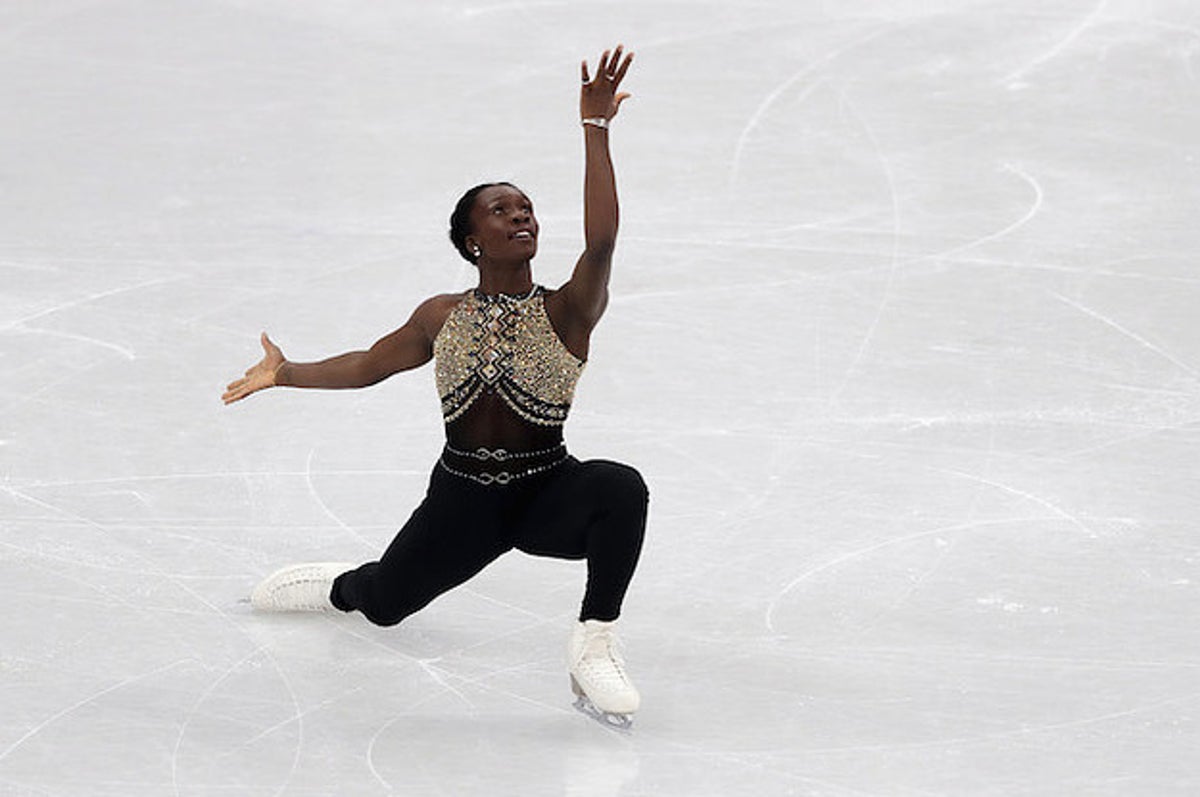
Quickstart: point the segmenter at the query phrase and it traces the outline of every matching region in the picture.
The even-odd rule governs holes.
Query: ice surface
[[[1183,0],[842,2],[486,2],[41,0],[0,5],[0,573],[7,600],[0,626],[0,795],[1191,795],[1200,792],[1200,535],[1200,361],[1199,8]],[[272,392],[225,409],[220,390],[256,358],[263,328],[296,360],[362,347],[399,325],[426,295],[470,287],[472,271],[445,242],[446,217],[462,189],[486,179],[513,179],[536,199],[543,228],[538,280],[563,281],[581,246],[581,135],[577,126],[578,63],[621,39],[638,53],[613,138],[624,212],[612,299],[567,433],[575,454],[627,460],[643,470],[653,492],[649,541],[623,617],[628,662],[645,701],[631,737],[610,733],[574,712],[562,652],[582,588],[582,565],[511,556],[396,629],[375,629],[359,617],[262,617],[240,602],[258,578],[288,561],[373,558],[418,501],[441,438],[431,372],[417,372],[356,393]]]

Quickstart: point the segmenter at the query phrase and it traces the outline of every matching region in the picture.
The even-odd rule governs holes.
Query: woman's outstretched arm
[[[344,389],[365,387],[379,382],[396,373],[418,367],[432,359],[434,338],[455,298],[441,295],[421,304],[404,326],[382,338],[367,350],[350,352],[316,362],[296,363],[287,360],[280,349],[263,333],[260,339],[265,353],[263,359],[246,371],[244,377],[229,384],[222,398],[225,404],[231,404],[263,389],[279,386],[332,389]]]
[[[618,112],[620,104],[631,95],[617,91],[632,62],[633,53],[623,55],[623,46],[619,45],[614,51],[605,51],[598,62],[596,78],[590,79],[587,62],[583,62],[580,110],[585,139],[584,220],[585,248],[575,267],[571,278],[562,288],[570,313],[571,327],[581,327],[585,336],[596,325],[607,306],[609,280],[619,221],[619,209],[614,171],[609,148],[609,125]]]

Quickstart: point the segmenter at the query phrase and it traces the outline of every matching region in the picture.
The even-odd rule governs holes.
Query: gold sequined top
[[[576,384],[586,364],[568,351],[552,326],[544,306],[544,288],[536,286],[527,297],[490,296],[474,291],[468,292],[449,315],[434,341],[435,378],[442,405],[443,419],[448,424],[462,416],[485,391],[497,393],[518,416],[531,423],[548,426],[561,426],[567,418]]]

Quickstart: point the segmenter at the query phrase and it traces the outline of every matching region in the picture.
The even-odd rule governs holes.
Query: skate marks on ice
[[[299,325],[300,348],[363,342],[354,316],[407,314],[413,291],[447,279],[466,288],[473,270],[439,247],[412,253],[416,220],[443,247],[441,195],[506,163],[570,220],[578,142],[558,126],[557,60],[616,24],[577,3],[475,3],[450,26],[431,3],[362,4],[333,14],[301,1],[244,14],[240,4],[210,4],[180,22],[154,5],[48,1],[49,12],[4,8],[8,65],[0,87],[18,122],[0,131],[12,159],[1,177],[19,201],[0,241],[6,275],[0,341],[12,362],[0,452],[0,570],[11,582],[0,667],[13,680],[0,724],[0,790],[137,796],[210,793],[701,794],[1002,793],[1188,793],[1195,782],[1195,552],[1190,474],[1196,436],[1194,227],[1178,209],[1197,204],[1186,178],[1195,130],[1196,10],[1177,0],[1040,2],[712,3],[707,12],[780,21],[753,34],[678,14],[679,3],[632,4],[643,86],[615,138],[629,214],[611,312],[572,435],[597,455],[628,455],[655,477],[655,515],[628,613],[645,706],[634,733],[613,732],[563,689],[556,614],[577,598],[578,572],[545,586],[520,569],[494,571],[407,627],[382,633],[353,617],[285,622],[229,607],[262,569],[306,555],[377,551],[412,507],[388,491],[426,466],[402,425],[381,434],[398,453],[390,470],[345,437],[345,416],[383,424],[427,393],[389,385],[348,404],[284,393],[224,415],[162,385],[217,389],[261,325]],[[645,348],[647,329],[672,353],[649,368],[622,371],[622,356]],[[523,98],[477,90],[480,67],[528,90]],[[697,320],[719,312],[752,332],[733,342]],[[481,117],[535,136],[495,135],[473,156]],[[71,202],[81,182],[101,182],[113,203]],[[470,94],[481,116],[445,112],[444,93]],[[159,48],[187,35],[169,61],[191,75],[181,92]],[[361,274],[379,291],[361,304],[345,298]],[[415,27],[430,34],[398,50],[387,33]],[[436,80],[414,79],[409,62],[440,63]],[[80,106],[100,82],[118,101]],[[433,124],[407,138],[414,106]],[[187,128],[146,112],[155,102]],[[589,775],[622,772],[594,789]]]
[[[1095,310],[1065,296],[1055,293],[1051,293],[1055,298],[1067,305],[1113,329],[1142,346],[1165,359],[1193,378],[1200,379],[1200,372],[1196,367],[1184,362],[1176,356],[1109,317]]]
[[[1055,44],[1003,78],[1001,82],[1007,89],[1014,90],[1025,88],[1027,84],[1024,80],[1028,75],[1065,52],[1091,27],[1099,21],[1108,4],[1108,0],[1101,1],[1092,9]]]

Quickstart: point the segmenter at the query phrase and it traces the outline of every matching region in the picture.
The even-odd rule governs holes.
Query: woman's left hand
[[[598,118],[610,119],[616,116],[621,103],[632,95],[617,90],[632,62],[633,53],[625,54],[622,59],[623,45],[618,45],[614,51],[606,51],[600,56],[595,79],[590,78],[587,61],[582,61],[582,87],[580,103],[581,119]]]

